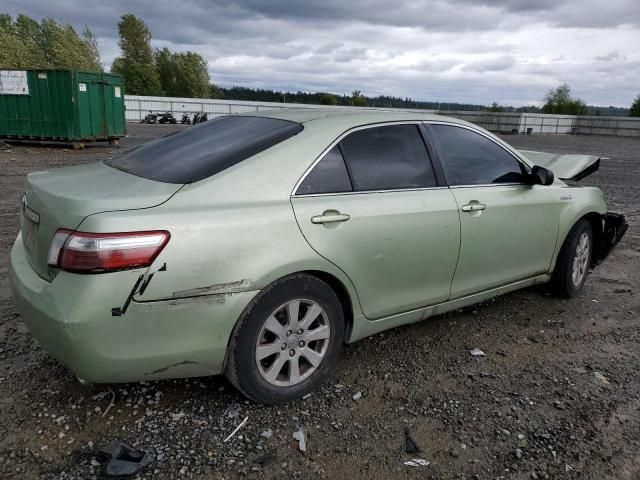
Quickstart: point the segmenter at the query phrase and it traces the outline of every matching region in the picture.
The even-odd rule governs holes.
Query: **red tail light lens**
[[[82,273],[98,273],[110,271],[145,267],[149,266],[160,253],[171,237],[168,231],[155,231],[112,233],[97,233],[73,232],[69,230],[61,229],[56,232],[49,251],[48,264],[66,271]]]

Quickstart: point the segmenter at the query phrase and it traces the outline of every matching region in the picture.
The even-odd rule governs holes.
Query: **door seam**
[[[365,318],[368,320],[370,319],[365,315],[363,307],[360,300],[358,291],[354,282],[346,272],[338,265],[317,251],[311,243],[307,238],[299,222],[294,206],[292,202],[292,198],[290,196],[289,201],[295,221],[300,233],[307,244],[315,253],[328,262],[336,267],[340,271],[348,278],[352,285],[355,293],[357,302],[360,308],[360,311]]]
[[[456,276],[458,266],[461,254],[462,242],[462,222],[460,208],[458,201],[450,187],[448,189],[453,198],[457,208],[458,218],[459,236],[458,253],[454,270],[450,283],[448,300],[446,301],[451,301],[453,283]]]

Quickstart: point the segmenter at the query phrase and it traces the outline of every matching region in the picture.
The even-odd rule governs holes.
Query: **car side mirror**
[[[531,184],[536,184],[543,185],[547,186],[553,184],[554,180],[554,175],[552,171],[546,168],[537,165],[533,167],[529,176]]]

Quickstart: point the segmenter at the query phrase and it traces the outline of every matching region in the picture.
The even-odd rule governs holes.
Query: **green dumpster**
[[[126,135],[124,96],[124,82],[121,76],[103,73],[77,70],[59,70],[0,70],[0,139],[19,139],[71,142],[75,148],[83,148],[85,142],[102,141],[117,143],[117,139]]]

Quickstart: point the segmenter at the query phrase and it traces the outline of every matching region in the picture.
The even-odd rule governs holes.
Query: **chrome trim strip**
[[[480,184],[458,185],[453,185],[448,188],[452,189],[463,188],[488,187],[492,187],[511,186],[533,186],[526,183],[495,183],[493,184]]]
[[[445,190],[450,188],[446,186],[439,186],[437,187],[409,188],[403,189],[376,190],[364,191],[339,192],[331,193],[305,194],[293,195],[292,198],[317,197],[332,196],[355,195],[363,195],[385,193],[389,193],[396,192],[394,193],[409,192],[421,191],[436,190]]]

